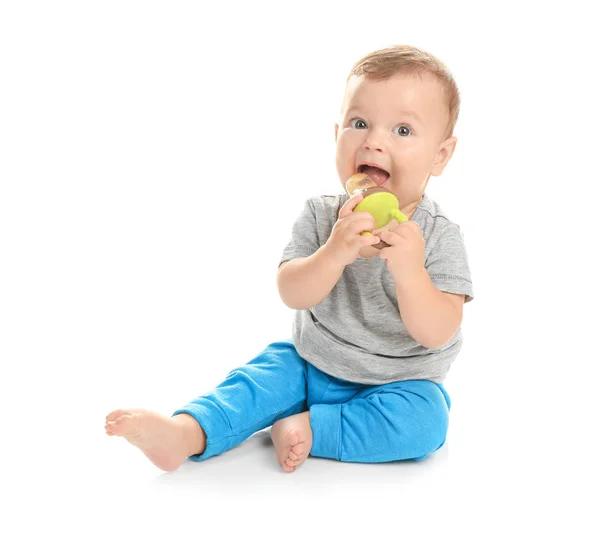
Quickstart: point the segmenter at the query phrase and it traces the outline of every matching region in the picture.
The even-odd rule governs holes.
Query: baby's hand
[[[372,231],[375,227],[375,221],[372,215],[366,212],[353,212],[353,210],[360,202],[363,198],[363,195],[354,195],[343,205],[339,213],[339,217],[334,226],[331,234],[324,248],[326,249],[331,259],[340,266],[345,266],[352,263],[357,259],[361,248],[370,245],[374,245],[380,242],[380,238],[376,236],[360,236],[361,232],[368,231]]]
[[[391,229],[381,232],[381,237],[384,242],[391,246],[381,250],[379,254],[382,259],[386,262],[387,268],[392,274],[397,282],[399,281],[408,282],[423,272],[424,268],[424,257],[425,243],[420,226],[414,221],[407,221]]]

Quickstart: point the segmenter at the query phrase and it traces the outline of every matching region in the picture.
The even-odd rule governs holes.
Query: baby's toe
[[[297,468],[294,466],[289,466],[285,461],[282,465],[283,470],[286,472],[292,472]]]
[[[301,456],[305,455],[306,449],[306,444],[307,443],[303,442],[292,447],[291,452],[299,456]]]
[[[139,426],[137,423],[138,418],[134,415],[122,415],[116,420],[108,423],[108,430],[119,436],[135,437],[139,432]]]
[[[286,440],[287,442],[292,448],[298,444],[299,444],[301,438],[297,430],[290,430],[286,436]]]
[[[131,412],[127,410],[123,410],[119,409],[114,411],[110,413],[106,416],[106,421],[115,421],[120,417],[124,415],[131,415]]]

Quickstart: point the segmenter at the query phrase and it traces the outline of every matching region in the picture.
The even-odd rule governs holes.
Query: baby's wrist
[[[326,264],[328,267],[340,269],[344,269],[346,265],[338,260],[337,257],[338,256],[336,252],[329,241],[316,252],[321,255],[320,256],[319,260]]]

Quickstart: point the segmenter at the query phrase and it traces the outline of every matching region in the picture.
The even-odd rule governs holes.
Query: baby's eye
[[[407,136],[413,133],[412,129],[409,126],[405,125],[400,125],[396,127],[395,127],[393,131],[395,133],[396,133],[401,136]]]
[[[365,121],[359,118],[355,118],[350,121],[350,125],[354,128],[359,129],[363,129],[367,128],[367,125]]]

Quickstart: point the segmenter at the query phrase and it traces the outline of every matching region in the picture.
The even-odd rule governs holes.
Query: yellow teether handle
[[[396,220],[400,224],[408,221],[408,217],[405,215],[399,210],[394,210],[391,214],[392,218]]]
[[[359,235],[364,236],[369,236],[373,235],[371,233],[367,231],[364,231]]]

